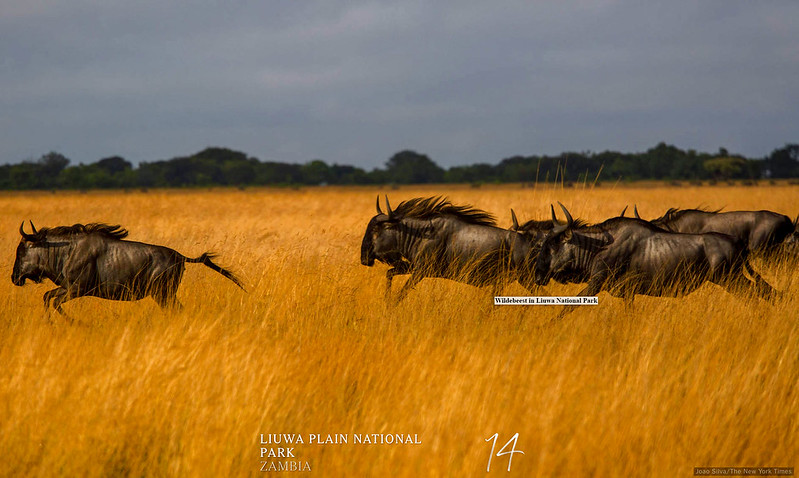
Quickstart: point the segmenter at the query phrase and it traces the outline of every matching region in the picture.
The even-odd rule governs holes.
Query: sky
[[[682,148],[715,153],[721,147],[748,157],[762,157],[790,142],[799,143],[799,2],[792,0],[757,2],[728,0],[612,1],[300,1],[0,0],[0,164],[34,160],[51,151],[60,152],[77,165],[117,154],[135,163],[189,155],[210,146],[231,148],[263,160],[302,163],[315,159],[370,168],[381,167],[393,154],[406,148],[425,154],[442,166],[496,162],[513,155],[557,154],[566,151],[644,151],[662,141]]]

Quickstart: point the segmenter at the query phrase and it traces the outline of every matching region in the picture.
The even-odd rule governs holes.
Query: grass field
[[[360,243],[378,192],[388,192],[393,206],[410,197],[445,194],[455,203],[468,203],[496,214],[501,227],[510,226],[510,206],[522,220],[547,218],[549,203],[562,200],[574,215],[596,223],[635,203],[645,218],[660,216],[668,206],[775,210],[795,217],[799,210],[799,186],[676,187],[604,185],[598,188],[518,187],[335,188],[71,193],[0,194],[0,250],[5,251],[0,287],[0,476],[240,476],[260,473],[260,434],[301,434],[306,443],[294,446],[295,461],[307,462],[315,476],[485,476],[493,434],[498,433],[496,453],[515,433],[519,434],[510,475],[507,455],[491,459],[491,476],[690,476],[695,466],[795,466],[799,460],[799,273],[794,263],[753,261],[756,269],[786,296],[776,304],[738,299],[709,284],[684,299],[636,298],[632,308],[602,292],[599,306],[582,308],[554,324],[543,326],[559,313],[556,307],[493,307],[490,291],[442,280],[424,280],[396,309],[383,303],[385,265],[366,268],[359,263]],[[119,223],[130,230],[130,239],[165,245],[193,258],[208,249],[219,253],[219,262],[241,275],[248,294],[203,265],[189,263],[179,294],[183,311],[163,313],[151,299],[128,303],[82,297],[63,306],[77,320],[70,326],[55,314],[49,324],[40,300],[52,283],[14,287],[9,280],[22,219],[44,226],[91,222]],[[422,444],[354,444],[355,434],[415,434]],[[309,434],[347,434],[348,444],[310,444]],[[546,295],[571,295],[583,286],[549,284]],[[527,295],[516,283],[503,290],[504,295]]]

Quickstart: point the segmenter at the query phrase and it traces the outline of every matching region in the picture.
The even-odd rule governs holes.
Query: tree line
[[[72,165],[70,159],[57,152],[47,153],[38,159],[0,166],[0,189],[6,190],[188,187],[221,186],[363,185],[374,184],[469,183],[475,184],[512,182],[535,183],[540,182],[591,183],[603,181],[655,179],[664,180],[721,180],[799,177],[799,144],[787,144],[764,158],[748,158],[730,153],[722,147],[716,154],[680,149],[672,145],[661,143],[642,153],[601,152],[567,152],[552,156],[515,156],[504,159],[495,164],[483,163],[443,168],[426,155],[410,150],[401,151],[391,156],[382,168],[368,170],[350,165],[328,164],[319,158],[303,164],[262,161],[245,153],[226,148],[210,147],[193,155],[151,162],[143,162],[136,167],[129,161],[119,156],[110,156],[93,163]]]

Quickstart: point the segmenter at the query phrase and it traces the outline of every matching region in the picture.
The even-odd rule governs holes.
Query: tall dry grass
[[[795,466],[799,455],[799,332],[796,264],[754,262],[767,280],[787,294],[776,304],[738,299],[709,284],[684,299],[637,298],[632,308],[602,292],[598,307],[583,308],[547,327],[558,308],[493,307],[490,291],[442,280],[424,280],[398,308],[387,308],[382,299],[386,266],[364,267],[359,264],[359,242],[374,208],[375,188],[291,190],[160,191],[123,193],[4,194],[0,198],[0,250],[5,251],[0,292],[0,476],[234,476],[259,474],[259,434],[303,433],[307,444],[295,446],[296,459],[309,462],[316,476],[484,476],[491,446],[486,439],[499,432],[498,449],[517,431],[520,454],[514,455],[511,476],[689,476],[695,466]],[[250,292],[246,294],[207,267],[189,264],[179,294],[184,311],[164,314],[150,299],[128,304],[83,297],[63,305],[76,320],[74,326],[44,314],[40,298],[51,284],[14,287],[9,280],[21,219],[43,226],[101,221],[125,225],[132,239],[166,245],[192,257],[213,249],[223,264],[240,273]],[[636,202],[645,218],[660,215],[668,206],[771,209],[793,215],[799,212],[799,187],[604,187],[593,189],[485,187],[479,189],[448,187],[390,189],[392,204],[417,195],[447,194],[455,203],[470,203],[497,214],[501,226],[509,226],[511,206],[522,220],[547,217],[549,203],[561,200],[574,215],[597,222]],[[308,445],[310,433],[417,433],[422,445]],[[550,295],[575,294],[582,286],[547,285]],[[492,474],[506,474],[507,456],[492,459]],[[502,291],[507,295],[526,295],[517,283]]]

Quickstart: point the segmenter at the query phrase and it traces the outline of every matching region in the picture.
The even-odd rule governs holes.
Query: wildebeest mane
[[[588,232],[605,232],[614,227],[619,223],[629,223],[633,221],[639,225],[653,231],[662,231],[664,230],[646,220],[620,217],[615,217],[606,220],[601,223],[593,224],[588,224],[583,221],[581,225],[578,226],[579,219],[575,219],[573,227],[581,227],[581,231]]]
[[[519,226],[518,231],[524,232],[525,231],[533,230],[552,229],[553,225],[552,220],[529,220]],[[588,222],[584,220],[579,218],[574,218],[572,228],[579,228],[591,226]]]
[[[551,220],[540,220],[542,221],[534,220],[529,220],[519,226],[517,230],[520,231],[538,230],[545,229],[552,229],[553,225]]]
[[[496,226],[496,221],[493,215],[489,213],[475,208],[471,206],[463,206],[453,205],[446,197],[436,196],[437,197],[417,198],[413,198],[402,202],[393,210],[393,214],[400,218],[409,218],[428,219],[436,216],[448,214],[468,223],[477,225]]]
[[[87,224],[75,224],[71,226],[58,226],[50,228],[44,227],[37,231],[42,238],[48,235],[59,236],[71,236],[75,235],[97,233],[109,238],[120,240],[128,236],[129,232],[119,225],[111,225],[103,223],[91,223]]]
[[[699,212],[718,213],[724,208],[720,208],[715,210],[711,210],[707,208],[699,208],[687,209],[669,208],[665,214],[661,217],[652,221],[656,221],[669,222],[678,219],[688,212]]]

